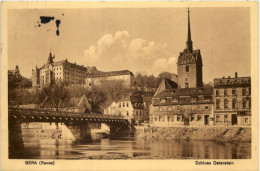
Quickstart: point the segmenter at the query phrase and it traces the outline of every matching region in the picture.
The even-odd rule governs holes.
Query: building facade
[[[223,125],[227,126],[232,125],[247,126],[251,125],[251,77],[238,77],[236,72],[235,77],[219,78],[214,79],[214,89],[215,123],[217,125]]]
[[[197,126],[210,125],[214,125],[214,109],[213,104],[214,106],[212,94],[213,89],[209,88],[191,88],[187,89],[183,89],[166,89],[153,97],[152,105],[150,107],[150,123],[154,126],[169,126],[192,125]]]
[[[139,123],[148,122],[149,118],[149,112],[144,103],[143,96],[136,95],[132,95],[132,94],[128,96],[119,100],[118,102],[114,102],[110,105],[105,108],[104,110],[104,114],[107,115],[114,115],[123,116],[129,119],[134,120],[134,122]]]
[[[60,81],[69,83],[70,84],[75,84],[80,85],[80,84],[84,85],[85,83],[85,77],[87,72],[87,68],[81,65],[77,65],[76,63],[71,63],[66,60],[68,59],[56,62],[52,61],[55,57],[50,53],[46,64],[39,68],[36,65],[36,68],[32,70],[32,81],[33,87],[43,87],[50,84],[52,81],[56,82]]]
[[[121,70],[123,71],[119,71],[103,72],[98,72],[90,73],[86,75],[86,79],[85,82],[87,86],[96,86],[109,81],[122,81],[123,84],[128,87],[132,86],[134,83],[134,76],[132,72],[127,70]]]

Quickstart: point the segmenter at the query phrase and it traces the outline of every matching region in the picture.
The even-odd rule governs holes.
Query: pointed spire
[[[193,50],[193,48],[192,43],[193,43],[191,39],[191,35],[190,22],[190,12],[188,7],[188,34],[187,38],[186,47],[189,51],[190,52],[194,51]]]
[[[48,58],[47,64],[49,64],[53,63],[53,57],[51,51]]]

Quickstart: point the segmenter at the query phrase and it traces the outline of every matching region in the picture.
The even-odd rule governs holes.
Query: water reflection
[[[119,154],[124,156],[124,159],[128,158],[139,159],[246,159],[251,158],[251,143],[231,143],[227,142],[223,143],[218,143],[210,141],[146,141],[142,139],[104,139],[90,143],[56,139],[34,139],[30,138],[28,139],[24,139],[24,150],[18,158],[37,159],[86,159],[93,158],[93,156],[106,156],[106,158],[95,158],[98,159],[112,159],[116,156],[120,158]]]

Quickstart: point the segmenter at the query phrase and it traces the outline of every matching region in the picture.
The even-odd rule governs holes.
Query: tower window
[[[189,72],[189,66],[186,66],[186,72]]]
[[[185,81],[188,82],[188,78],[185,78]]]
[[[189,83],[185,83],[185,88],[189,88]]]

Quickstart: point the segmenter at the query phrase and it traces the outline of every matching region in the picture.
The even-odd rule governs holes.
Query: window
[[[125,107],[125,103],[123,103],[123,107]]]
[[[154,121],[157,121],[157,117],[154,117]]]
[[[224,91],[224,96],[227,96],[228,94],[228,90],[226,88]]]
[[[208,100],[207,101],[211,99],[211,97],[209,96],[204,96],[204,100]]]
[[[246,100],[243,100],[242,105],[243,103],[243,108],[246,108]]]
[[[236,107],[236,99],[233,99],[232,102],[232,109],[235,109]]]
[[[219,90],[216,90],[216,96],[219,96]]]
[[[249,95],[251,95],[251,88],[247,89],[249,90]]]
[[[174,102],[178,102],[178,97],[173,97],[172,101]]]
[[[138,116],[138,111],[136,111],[136,116]]]
[[[161,99],[160,100],[161,103],[165,103],[167,101],[163,98]]]
[[[209,106],[205,106],[205,109],[208,110],[209,108]]]
[[[193,121],[194,120],[194,116],[191,116],[191,121]]]
[[[216,109],[220,109],[220,100],[218,99],[216,99]]]
[[[127,113],[127,116],[129,116],[129,112],[127,111],[126,115]]]
[[[197,121],[201,120],[201,116],[199,115],[197,115]]]
[[[242,95],[245,96],[246,94],[246,89],[244,87],[242,90]]]
[[[161,122],[165,122],[165,117],[163,116],[159,116],[159,121]]]
[[[121,103],[119,103],[119,107],[121,107]]]
[[[185,81],[188,82],[188,78],[185,78]]]
[[[189,66],[186,66],[186,72],[189,72]]]
[[[189,88],[189,83],[185,83],[185,88]]]
[[[180,121],[180,116],[177,116],[177,121]]]
[[[197,97],[191,97],[191,101],[197,101]]]
[[[226,98],[224,101],[224,109],[228,109],[228,100]]]
[[[218,115],[220,114],[216,115],[216,122],[220,122],[220,115]]]
[[[243,122],[248,123],[249,123],[249,121],[248,117],[245,117],[245,121]]]
[[[161,107],[159,107],[159,111],[163,111]]]
[[[129,107],[128,101],[126,104],[127,107]]]
[[[236,90],[234,88],[232,91],[232,95],[235,96],[236,94]]]
[[[224,116],[224,121],[227,122],[228,120],[228,115],[226,113]]]

